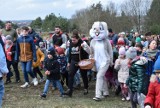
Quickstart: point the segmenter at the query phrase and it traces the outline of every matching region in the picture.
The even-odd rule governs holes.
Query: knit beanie
[[[141,42],[141,38],[139,37],[136,38],[136,43],[140,43]]]
[[[136,48],[132,47],[130,47],[126,52],[126,57],[132,59],[133,59],[137,56],[137,52]]]
[[[120,37],[118,40],[117,45],[125,45],[125,43],[124,38]]]
[[[125,55],[126,52],[124,47],[122,47],[124,46],[120,47],[119,51],[119,55]]]
[[[53,56],[54,58],[55,56],[55,50],[52,46],[50,49],[49,47],[48,54],[49,54]]]
[[[58,54],[59,55],[64,54],[64,49],[60,47],[58,47],[57,46],[56,51]]]
[[[9,35],[7,35],[5,39],[8,40],[12,40],[12,37]]]
[[[160,73],[160,56],[158,56],[158,58],[155,63],[154,66],[154,72],[156,73]]]

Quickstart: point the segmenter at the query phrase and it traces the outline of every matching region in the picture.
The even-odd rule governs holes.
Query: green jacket
[[[127,85],[132,92],[134,92],[143,93],[145,89],[144,86],[144,85],[145,69],[146,71],[145,66],[145,65],[147,62],[147,60],[143,57],[136,57],[133,61],[132,59],[131,67],[129,69],[129,76],[126,82]]]

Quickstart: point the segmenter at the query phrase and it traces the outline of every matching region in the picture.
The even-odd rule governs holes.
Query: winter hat
[[[125,35],[125,32],[121,32],[120,35]]]
[[[160,73],[160,56],[158,56],[158,58],[155,63],[154,66],[154,72],[156,73]]]
[[[136,48],[132,47],[130,47],[126,52],[126,57],[132,59],[133,59],[137,56],[137,52]]]
[[[124,47],[123,46],[119,48],[119,55],[125,55],[126,52]]]
[[[7,35],[5,39],[8,40],[12,40],[12,37],[9,35]]]
[[[124,38],[120,37],[118,40],[117,45],[125,45],[125,43]]]
[[[49,47],[48,54],[49,54],[53,56],[54,58],[55,54],[55,50],[52,46],[50,49]]]
[[[64,54],[64,49],[60,47],[58,47],[57,46],[56,51],[59,55]]]
[[[136,38],[136,43],[140,43],[141,42],[141,38],[139,37]]]

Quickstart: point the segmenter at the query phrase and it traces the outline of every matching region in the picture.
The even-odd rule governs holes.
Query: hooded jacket
[[[159,84],[156,76],[157,75],[152,75],[150,79],[150,83],[148,93],[145,100],[144,105],[146,105],[144,106],[149,105],[154,108],[160,108],[160,98],[159,100],[160,96],[160,82]]]
[[[36,52],[35,43],[34,45],[33,39],[29,36],[31,35],[26,35],[28,36],[22,36],[17,39],[16,47],[15,60],[18,61],[19,61],[19,55],[20,57],[20,61],[24,62],[31,61],[32,60],[37,61]]]
[[[47,75],[47,79],[50,80],[59,80],[60,78],[60,67],[59,62],[58,62],[56,57],[54,55],[53,59],[51,59],[47,58],[45,61],[45,67],[44,68],[49,71],[50,71],[50,75]]]
[[[129,69],[129,76],[126,82],[126,83],[129,87],[132,92],[144,93],[144,90],[148,88],[145,88],[144,85],[144,81],[145,71],[146,67],[145,69],[145,63],[146,65],[147,61],[145,57],[136,57],[136,58],[132,60],[131,67]]]
[[[34,68],[40,66],[40,64],[43,60],[44,61],[45,56],[43,52],[38,48],[37,50],[36,48],[36,51],[37,61],[32,63],[34,64],[32,65]]]
[[[0,43],[0,78],[1,76],[2,78],[3,74],[7,74],[9,72],[7,66],[6,59],[2,45]]]

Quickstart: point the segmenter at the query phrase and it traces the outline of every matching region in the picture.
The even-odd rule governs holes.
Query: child
[[[126,52],[124,47],[120,47],[119,52],[119,58],[116,60],[114,68],[117,70],[118,70],[118,80],[120,84],[121,88],[122,96],[122,101],[127,100],[131,99],[129,97],[128,90],[125,86],[124,88],[124,84],[125,84],[127,79],[129,75],[128,60],[125,56],[125,52]]]
[[[160,98],[159,100],[160,96],[160,64],[159,66],[160,62],[160,56],[158,56],[158,58],[156,62],[155,61],[154,70],[154,74],[152,74],[150,81],[150,83],[148,93],[146,97],[145,102],[144,101],[145,108],[160,108]]]
[[[25,84],[20,86],[23,88],[29,87],[29,80],[28,75],[29,73],[32,78],[33,78],[32,83],[33,83],[35,87],[36,86],[38,85],[38,81],[33,72],[32,71],[32,60],[37,61],[35,46],[33,39],[29,34],[28,36],[29,30],[29,28],[24,26],[23,28],[22,26],[22,36],[17,39],[16,47],[15,60],[17,63],[19,59],[19,55],[20,57],[21,64],[22,66],[22,70],[24,74]]]
[[[59,47],[57,49],[56,47],[57,58],[60,65],[60,71],[62,80],[61,78],[61,84],[64,85],[64,81],[66,80],[66,84],[68,87],[68,73],[66,67],[67,69],[67,59],[64,53],[64,49]]]
[[[55,83],[57,87],[58,87],[60,92],[60,96],[63,96],[63,90],[62,86],[60,82],[60,66],[58,62],[56,57],[55,50],[52,48],[48,50],[47,60],[46,58],[45,63],[45,69],[46,69],[45,73],[47,77],[47,78],[43,92],[41,95],[41,98],[46,98],[46,97],[50,83],[51,81],[51,83]]]
[[[39,67],[40,65],[44,60],[45,56],[43,52],[39,49],[38,45],[36,45],[36,51],[37,61],[32,63],[34,64],[32,65],[33,67],[33,71],[36,77],[37,77],[37,73],[38,73],[41,79],[40,78],[40,82],[43,82],[44,80],[43,75],[40,71]]]
[[[9,35],[7,35],[6,38],[5,47],[4,45],[5,52],[7,63],[7,67],[9,71],[9,73],[7,75],[6,84],[9,83],[11,83],[11,79],[10,79],[12,75],[13,77],[13,73],[11,71],[11,64],[15,72],[16,83],[17,82],[21,81],[20,80],[19,72],[18,67],[14,61],[15,51],[15,45],[12,41],[11,39],[13,38]]]
[[[123,86],[126,86],[127,85],[130,90],[130,94],[131,106],[133,108],[137,108],[137,104],[139,104],[141,108],[144,108],[144,100],[139,100],[138,97],[141,97],[145,95],[143,95],[145,90],[143,89],[145,89],[144,82],[145,72],[146,70],[145,65],[147,62],[146,58],[145,57],[137,56],[137,53],[136,48],[132,47],[131,47],[127,50],[126,55],[127,59],[128,58],[129,75],[129,76],[127,80],[125,85]]]

